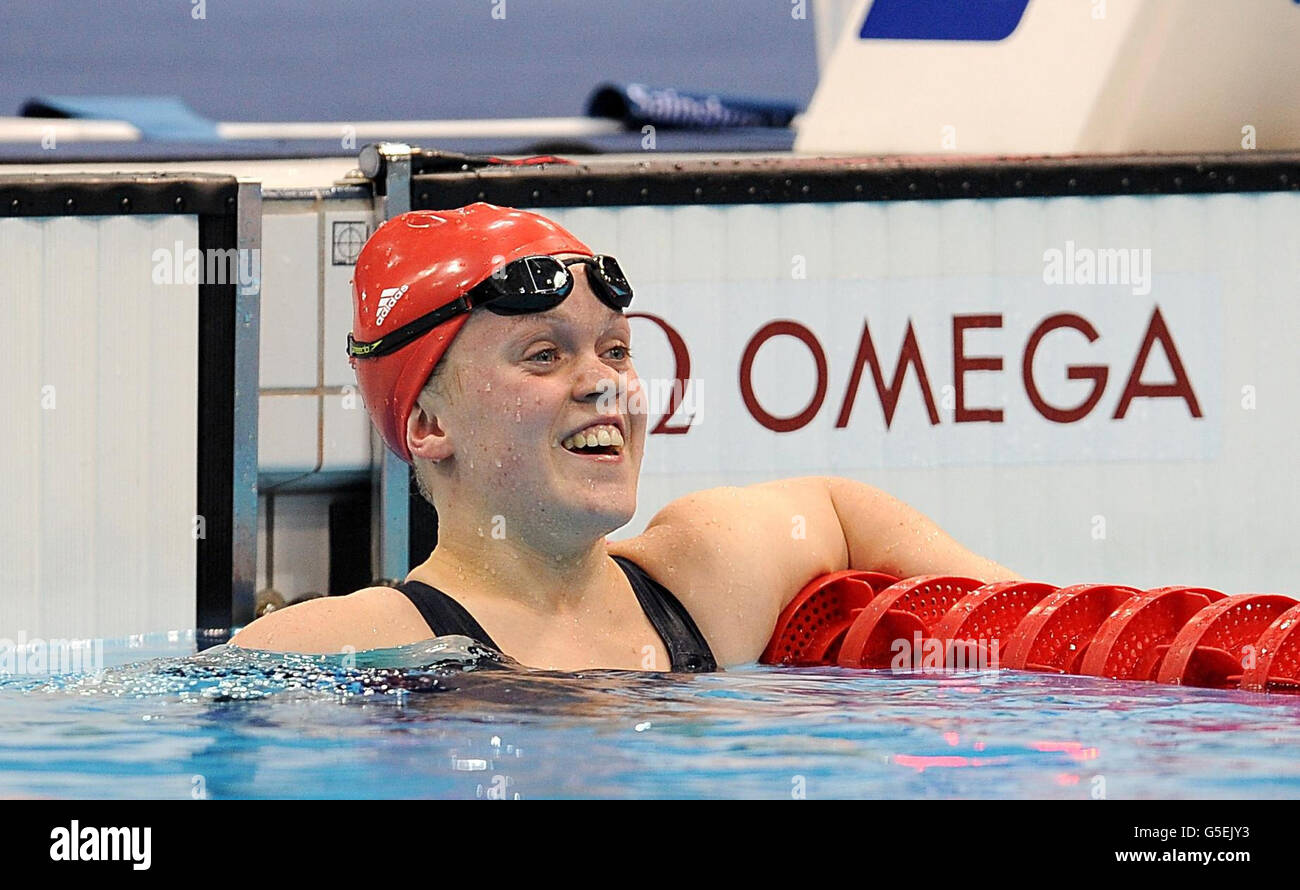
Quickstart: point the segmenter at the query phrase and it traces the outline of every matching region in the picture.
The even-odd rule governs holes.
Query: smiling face
[[[426,474],[441,515],[452,522],[463,511],[470,522],[500,514],[515,522],[523,521],[556,541],[600,537],[628,522],[635,511],[637,486],[646,432],[646,415],[627,411],[640,387],[629,353],[630,333],[628,319],[599,300],[587,281],[585,265],[570,266],[575,277],[574,290],[559,306],[545,313],[503,317],[481,309],[474,312],[445,355],[435,396],[423,395],[408,425],[408,445],[416,459],[437,460]]]

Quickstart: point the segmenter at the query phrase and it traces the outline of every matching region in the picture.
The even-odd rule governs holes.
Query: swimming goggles
[[[589,268],[588,279],[596,295],[610,308],[621,311],[631,305],[632,291],[618,263],[613,257],[601,255],[560,260],[547,254],[520,258],[505,265],[458,298],[374,341],[361,342],[348,335],[348,356],[355,358],[374,358],[394,352],[441,324],[481,306],[498,315],[518,315],[547,311],[559,305],[573,290],[574,278],[567,267],[581,262]]]

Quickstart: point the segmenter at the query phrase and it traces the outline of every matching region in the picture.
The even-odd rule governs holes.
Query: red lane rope
[[[1273,693],[1300,693],[1300,602],[1289,596],[1251,593],[1228,596],[1210,588],[1171,586],[1142,591],[1122,585],[1082,584],[1059,589],[1043,582],[1019,581],[988,584],[962,576],[926,575],[901,580],[879,573],[850,570],[819,576],[803,588],[782,611],[760,663],[801,666],[830,665],[853,668],[1007,668]]]
[[[1258,640],[1278,616],[1297,603],[1291,598],[1273,594],[1240,594],[1225,598],[1196,613],[1174,639],[1156,677],[1157,682],[1221,688],[1238,688],[1244,672],[1244,661],[1249,655],[1246,647],[1254,648]]]
[[[959,576],[925,575],[898,582],[883,590],[861,611],[846,633],[840,648],[837,662],[840,666],[873,668],[898,667],[901,659],[906,666],[920,666],[918,659],[925,650],[924,641],[930,637],[929,627],[937,624],[953,605],[970,591],[983,585],[979,580]]]
[[[760,659],[760,663],[808,666],[835,663],[841,638],[862,609],[875,597],[877,590],[886,588],[898,579],[882,573],[851,571],[834,572],[816,578],[800,591],[779,616],[774,634]]]
[[[1147,591],[1127,603],[1107,618],[1099,628],[1082,663],[1080,673],[1095,676],[1121,679],[1154,681],[1160,664],[1178,633],[1196,613],[1210,604],[1224,598],[1224,593],[1204,588],[1166,587]]]
[[[1241,689],[1258,692],[1281,692],[1300,693],[1300,603],[1275,618],[1273,622],[1257,640],[1255,657],[1252,664],[1249,659],[1241,683]]]
[[[981,663],[996,667],[1001,664],[1001,647],[1033,608],[1047,596],[1057,590],[1055,586],[1039,582],[1007,581],[979,587],[958,600],[933,629],[933,636],[942,642],[946,656],[945,667],[954,667],[959,645],[965,641],[973,641],[985,660]]]
[[[1006,668],[1065,673],[1077,673],[1093,637],[1108,616],[1141,592],[1125,586],[1085,584],[1063,588],[1051,594],[1033,608],[1011,635],[1002,664]]]

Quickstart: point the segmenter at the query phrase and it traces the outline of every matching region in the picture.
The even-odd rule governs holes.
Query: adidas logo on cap
[[[382,290],[380,296],[379,307],[376,314],[376,326],[382,326],[383,322],[390,311],[401,297],[408,289],[410,285],[404,285],[399,288],[387,288]]]

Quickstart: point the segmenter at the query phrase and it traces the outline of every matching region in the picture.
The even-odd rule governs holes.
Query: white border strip
[[[422,138],[573,138],[609,135],[624,132],[624,126],[617,120],[583,117],[535,118],[421,121],[255,122],[224,122],[217,124],[217,132],[223,139],[242,140],[285,139],[339,139],[345,137],[365,141],[415,137]]]
[[[0,117],[0,142],[24,142],[43,143],[52,137],[55,145],[60,142],[96,141],[100,142],[119,141],[129,142],[142,140],[140,129],[124,121],[79,119],[15,117]]]

